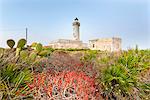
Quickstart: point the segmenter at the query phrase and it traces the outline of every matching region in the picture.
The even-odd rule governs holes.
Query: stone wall
[[[67,39],[61,39],[54,41],[49,44],[50,47],[57,49],[67,49],[71,48],[78,49],[83,49],[87,48],[87,44],[83,43],[82,42],[82,41],[71,40]]]
[[[89,40],[89,48],[93,50],[99,50],[106,51],[104,50],[109,51],[120,51],[121,49],[121,39],[120,38],[116,38],[112,37],[114,38],[105,38],[99,39]]]

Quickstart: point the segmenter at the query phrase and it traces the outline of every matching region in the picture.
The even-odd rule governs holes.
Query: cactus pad
[[[18,41],[17,48],[23,48],[25,45],[27,41],[25,39],[21,39]]]
[[[15,41],[13,39],[9,39],[8,41],[7,39],[7,45],[11,48],[13,48],[15,44]]]
[[[45,56],[45,57],[49,55],[50,53],[51,55],[51,51],[47,50],[44,50],[40,52],[39,55],[41,56]]]
[[[23,59],[26,59],[28,56],[28,52],[24,50],[23,49],[20,53],[20,57]]]
[[[41,52],[43,48],[42,45],[43,44],[38,43],[36,46],[36,51]]]
[[[36,59],[37,55],[35,52],[32,52],[29,56],[30,61],[34,61]]]

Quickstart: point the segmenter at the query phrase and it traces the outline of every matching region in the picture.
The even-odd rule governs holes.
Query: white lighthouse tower
[[[78,20],[78,18],[76,18],[75,20],[74,18],[73,27],[73,34],[74,40],[80,41],[80,31],[79,30],[80,24]]]

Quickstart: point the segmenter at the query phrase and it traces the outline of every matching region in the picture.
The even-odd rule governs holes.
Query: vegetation
[[[0,100],[6,100],[31,99],[51,99],[55,100],[62,99],[69,99],[90,100],[88,99],[97,100],[149,100],[150,98],[150,54],[150,50],[138,50],[137,45],[136,48],[131,50],[114,53],[114,52],[110,53],[105,51],[99,51],[84,49],[63,49],[59,50],[46,47],[44,47],[39,43],[33,43],[30,47],[25,47],[26,43],[26,39],[20,39],[17,44],[16,48],[14,48],[15,43],[13,39],[8,39],[7,43],[10,49],[0,48]],[[79,51],[72,55],[70,54],[75,51]]]
[[[150,55],[150,50],[140,50],[142,51],[135,49],[137,50],[128,50],[127,52],[123,52],[119,57],[119,58],[114,57],[115,59],[119,59],[106,66],[102,71],[98,79],[100,81],[102,89],[104,90],[103,95],[106,99],[107,98],[113,99],[111,98],[120,99],[133,99],[138,100],[139,98],[144,99],[149,99],[150,95],[150,90],[149,84],[150,86],[150,81],[147,83],[142,82],[139,78],[140,73],[149,69],[150,69],[150,60],[149,53]],[[107,59],[106,63],[110,63],[108,62],[111,60]],[[145,88],[142,87],[145,86]],[[102,58],[101,60],[103,60]]]
[[[11,39],[7,40],[7,45],[11,48],[13,48],[15,44],[15,41]]]

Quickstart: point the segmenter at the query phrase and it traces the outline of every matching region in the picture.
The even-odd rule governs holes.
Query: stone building
[[[82,41],[73,40],[65,39],[58,39],[58,40],[51,42],[50,45],[52,48],[63,49],[67,49],[71,48],[78,49],[86,49],[87,48],[87,44],[82,42]]]
[[[97,39],[89,40],[89,44],[83,43],[80,39],[80,23],[78,19],[76,19],[78,18],[74,19],[74,21],[72,25],[73,25],[73,37],[75,38],[71,39],[59,39],[55,41],[51,42],[50,42],[49,46],[56,49],[67,49],[71,48],[78,49],[84,49],[99,50],[106,51],[104,50],[112,52],[115,51],[120,51],[121,49],[121,38],[114,37],[112,38],[105,38]]]
[[[97,50],[108,51],[112,51],[110,52],[115,51],[120,51],[121,49],[121,38],[114,37],[112,38],[105,38],[97,39],[89,40],[89,48],[93,50]]]
[[[72,25],[73,25],[73,35],[74,39],[60,39],[53,41],[49,44],[50,47],[60,49],[67,49],[71,48],[78,49],[86,49],[88,47],[86,43],[83,43],[80,39],[80,33],[79,26],[80,28],[80,23],[77,18],[75,19],[74,20],[74,21]]]

